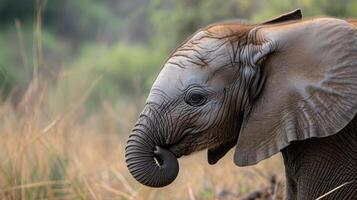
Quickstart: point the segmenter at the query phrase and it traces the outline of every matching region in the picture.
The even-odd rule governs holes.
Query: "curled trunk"
[[[160,142],[156,140],[153,136],[149,135],[142,131],[136,130],[129,136],[126,148],[126,160],[127,166],[130,172],[136,180],[145,185],[152,187],[162,187],[167,185],[174,181],[178,173],[179,169],[178,161],[174,154],[167,150],[159,146]]]

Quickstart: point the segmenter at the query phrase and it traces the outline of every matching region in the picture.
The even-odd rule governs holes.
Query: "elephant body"
[[[304,141],[294,142],[282,150],[284,161],[286,176],[287,199],[291,200],[302,199],[307,200],[312,199],[316,199],[321,196],[336,188],[334,192],[322,199],[336,199],[351,200],[357,198],[357,116],[346,127],[337,134],[324,138],[314,138]]]
[[[284,159],[286,178],[287,199],[315,199],[335,189],[336,190],[322,199],[344,199],[348,200],[357,198],[357,115],[344,129],[335,135],[324,138],[315,138],[304,141],[294,142],[281,151]],[[348,20],[348,22],[357,27],[357,20]]]
[[[260,24],[245,24],[233,22],[218,23],[199,30],[178,47],[167,60],[153,85],[145,106],[128,140],[126,148],[126,160],[129,171],[140,183],[153,187],[162,187],[174,181],[179,171],[177,158],[207,148],[208,164],[216,164],[231,148],[235,147],[234,163],[239,166],[253,165],[282,151],[285,166],[287,183],[287,199],[315,199],[320,197],[326,199],[357,199],[357,21],[331,18],[318,18],[302,20],[301,10],[296,10]]]

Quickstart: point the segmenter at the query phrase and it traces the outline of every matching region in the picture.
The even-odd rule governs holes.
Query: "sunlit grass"
[[[208,165],[205,151],[180,159],[180,172],[178,177],[171,185],[161,189],[153,189],[141,185],[132,178],[125,166],[124,153],[124,147],[129,128],[126,133],[116,132],[112,124],[118,122],[118,118],[137,115],[136,105],[128,102],[124,111],[117,111],[107,104],[103,104],[103,110],[105,114],[94,114],[86,120],[81,119],[78,110],[84,109],[80,104],[68,105],[69,109],[59,113],[50,114],[45,110],[47,102],[46,91],[48,87],[44,87],[39,83],[34,84],[21,102],[16,108],[8,101],[0,105],[0,189],[0,198],[5,199],[191,199],[236,199],[256,190],[266,189],[269,193],[276,193],[276,199],[280,199],[283,192],[282,177],[282,165],[280,157],[274,157],[254,167],[239,168],[233,164],[231,152],[217,164],[213,166]],[[276,179],[279,184],[270,188],[272,175],[277,175]],[[123,123],[127,123],[125,127],[130,127],[133,119],[119,120]]]

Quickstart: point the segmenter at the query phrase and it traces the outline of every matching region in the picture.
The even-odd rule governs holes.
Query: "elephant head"
[[[295,140],[302,140],[313,137],[325,137],[336,133],[352,120],[357,111],[357,34],[355,29],[345,21],[331,18],[321,18],[301,21],[300,9],[261,24],[221,23],[212,25],[198,31],[174,51],[165,64],[153,85],[145,106],[128,140],[126,148],[126,160],[129,171],[140,183],[154,187],[161,187],[170,183],[176,178],[179,169],[177,158],[199,150],[208,149],[208,162],[213,165],[235,145],[234,163],[240,166],[252,165],[275,154]]]

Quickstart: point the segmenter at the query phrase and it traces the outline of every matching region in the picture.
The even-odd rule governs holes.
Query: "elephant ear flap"
[[[254,30],[258,38],[263,38],[263,42],[270,42],[275,47],[273,52],[269,53],[261,66],[256,66],[266,73],[266,78],[259,95],[257,95],[246,112],[237,143],[234,158],[234,163],[240,166],[252,165],[277,153],[293,141],[303,140],[314,137],[326,137],[337,133],[353,120],[357,112],[357,30],[345,21],[331,18],[322,18],[287,24],[277,26],[271,25],[263,25]]]
[[[301,9],[297,9],[292,11],[281,15],[277,17],[264,22],[261,24],[272,24],[281,23],[294,20],[301,20],[302,18],[302,14]]]

